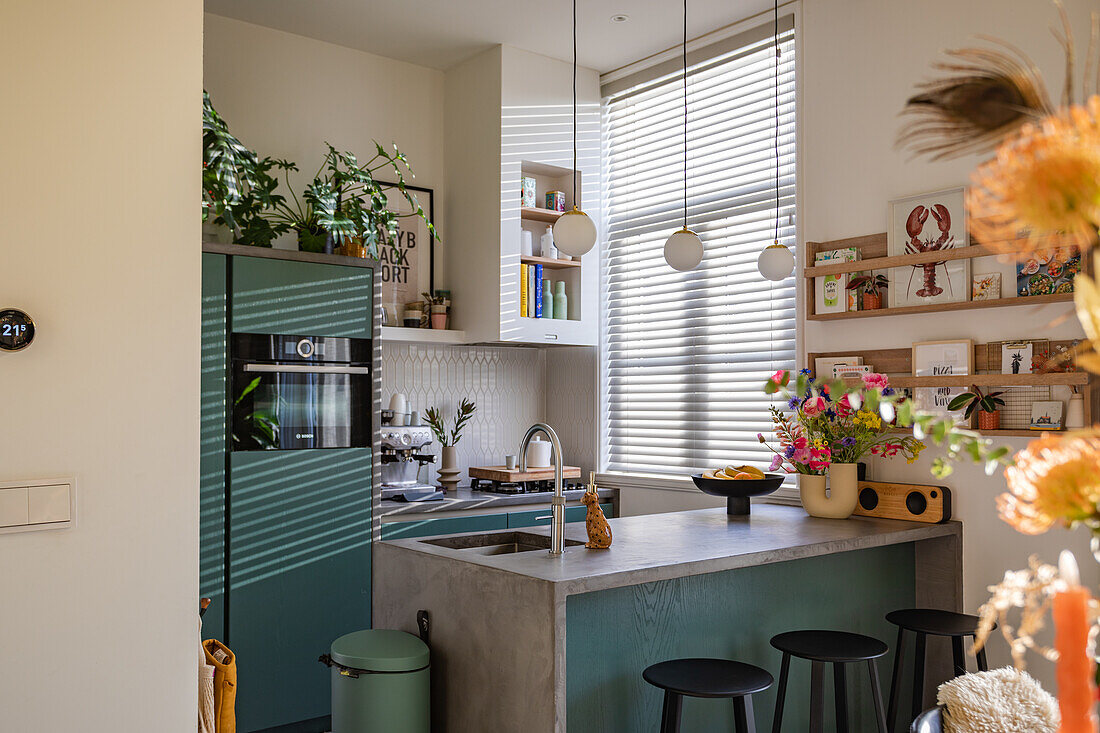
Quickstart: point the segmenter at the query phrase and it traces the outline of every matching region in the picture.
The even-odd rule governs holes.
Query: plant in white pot
[[[456,445],[460,440],[463,429],[477,410],[474,402],[464,398],[460,404],[454,418],[453,425],[448,432],[446,421],[437,407],[429,407],[425,413],[425,420],[435,439],[441,446],[441,465],[438,472],[441,485],[444,491],[453,491],[457,488],[461,471],[457,468]]]
[[[776,452],[773,470],[787,464],[800,473],[800,496],[804,507],[809,515],[830,518],[846,518],[854,512],[858,501],[858,461],[868,455],[891,457],[902,455],[911,463],[917,459],[925,445],[912,436],[892,435],[892,425],[869,405],[878,406],[880,396],[890,397],[894,394],[884,374],[864,374],[862,389],[846,392],[834,401],[830,384],[818,384],[804,369],[792,383],[790,373],[779,371],[767,382],[766,391],[771,394],[779,393],[788,401],[789,417],[774,407],[772,411],[783,452]],[[805,473],[797,467],[801,464],[811,467],[814,475],[824,469],[828,476],[827,491],[823,478],[805,480]],[[796,440],[785,445],[780,426],[788,435],[795,434]],[[895,409],[890,404],[888,414]]]

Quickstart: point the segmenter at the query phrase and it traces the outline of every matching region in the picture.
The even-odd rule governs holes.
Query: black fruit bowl
[[[696,486],[704,493],[709,495],[727,497],[727,515],[748,515],[750,511],[749,497],[766,495],[775,492],[781,485],[787,476],[780,474],[766,474],[764,479],[733,480],[706,478],[701,474],[693,474],[692,478]]]

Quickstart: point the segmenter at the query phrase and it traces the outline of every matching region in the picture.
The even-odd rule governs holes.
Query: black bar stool
[[[887,717],[890,731],[894,729],[899,701],[899,688],[901,668],[903,663],[905,631],[910,631],[916,635],[912,702],[910,719],[915,719],[923,709],[926,637],[930,635],[951,638],[953,657],[954,677],[966,674],[966,663],[964,649],[964,640],[975,635],[979,620],[977,616],[936,609],[903,609],[886,614],[886,620],[898,627],[898,632]],[[984,647],[976,655],[978,671],[987,671],[988,667]]]
[[[664,700],[660,733],[679,733],[682,702],[683,696],[703,698],[733,698],[735,712],[735,725],[737,733],[756,733],[750,695],[770,688],[774,678],[765,670],[748,664],[722,659],[690,658],[670,660],[655,664],[644,670],[643,677],[649,684],[664,690]]]
[[[854,633],[825,630],[806,630],[779,634],[771,639],[771,645],[783,653],[775,715],[773,721],[773,733],[780,733],[791,656],[811,660],[810,733],[821,733],[823,728],[824,664],[833,664],[836,723],[836,733],[846,733],[849,729],[845,663],[866,662],[870,679],[877,726],[880,733],[886,733],[883,705],[875,659],[885,655],[889,649],[886,644],[874,638]]]

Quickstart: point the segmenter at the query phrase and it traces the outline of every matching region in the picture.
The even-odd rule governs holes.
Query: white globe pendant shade
[[[771,281],[780,281],[790,276],[794,270],[795,260],[793,255],[787,247],[779,244],[774,244],[765,248],[760,254],[758,260],[758,269],[762,276]]]
[[[571,210],[561,215],[553,225],[552,229],[554,244],[559,251],[574,257],[580,257],[590,251],[596,242],[597,234],[594,222],[582,211],[575,207]]]
[[[700,264],[704,253],[703,245],[697,234],[686,227],[672,234],[666,241],[664,247],[664,257],[669,266],[678,271],[690,271]]]

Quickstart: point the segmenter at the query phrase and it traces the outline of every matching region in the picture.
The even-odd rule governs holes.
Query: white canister
[[[540,250],[539,255],[545,258],[557,259],[557,250],[553,242],[553,234],[551,226],[547,226],[545,232],[540,239]]]
[[[552,446],[550,442],[543,439],[539,436],[535,436],[528,445],[526,454],[528,468],[545,468],[551,466],[551,460]]]
[[[534,253],[533,248],[534,247],[533,240],[533,233],[527,229],[523,229],[521,232],[521,256],[533,256]]]
[[[392,424],[395,426],[405,426],[408,418],[407,411],[407,401],[405,393],[396,393],[392,395],[389,405],[389,409],[394,413]]]
[[[1068,429],[1079,429],[1085,427],[1083,394],[1072,394],[1067,407],[1065,417],[1065,427]]]

